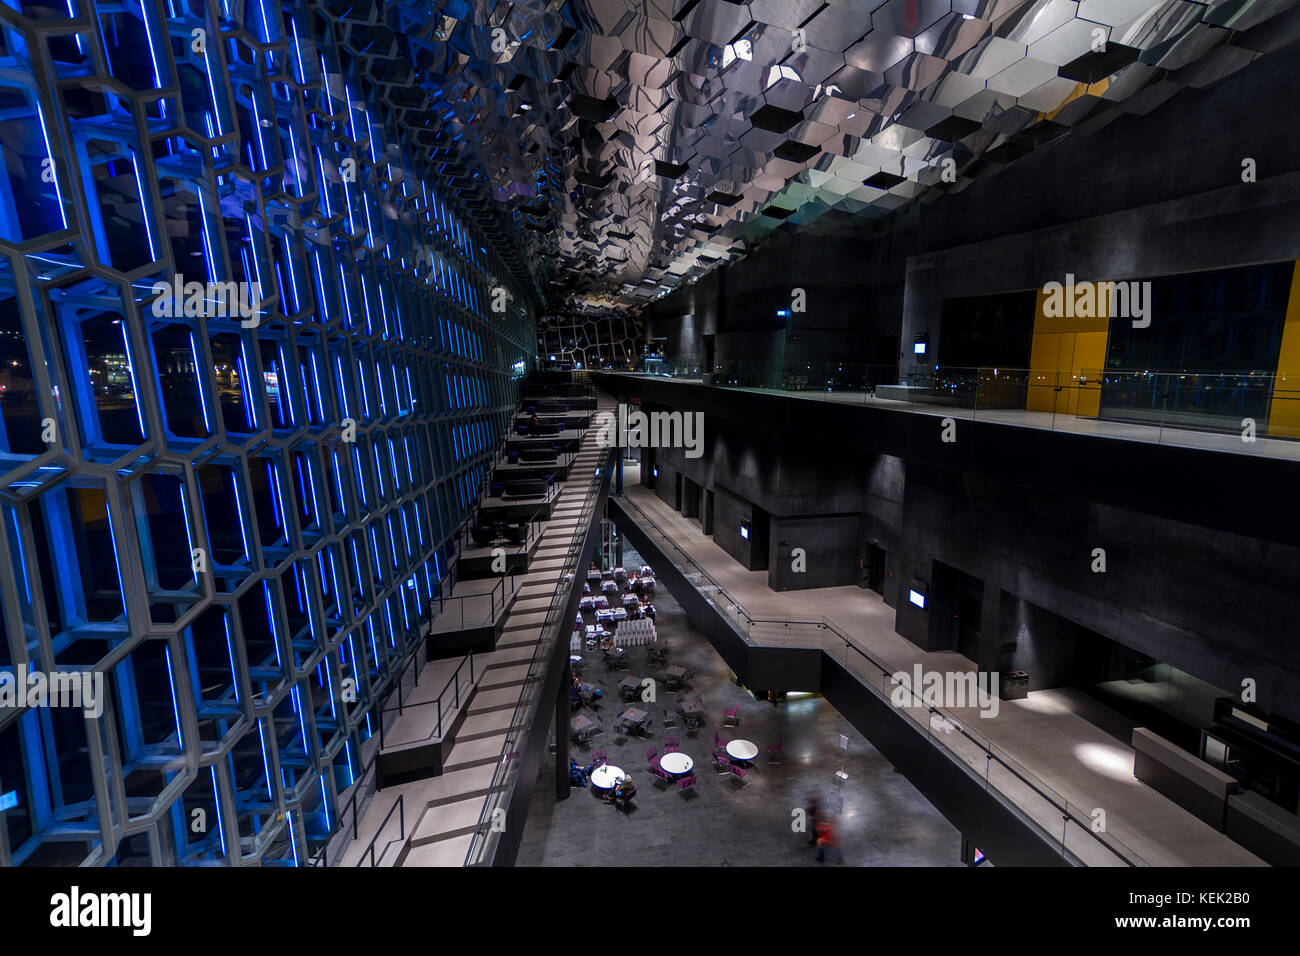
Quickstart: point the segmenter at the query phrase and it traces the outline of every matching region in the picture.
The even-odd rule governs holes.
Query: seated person
[[[579,695],[593,699],[600,699],[603,695],[603,690],[599,688],[593,688],[591,684],[583,682],[576,673],[571,673],[571,680],[572,689]]]
[[[601,639],[600,646],[602,650],[611,650],[614,648],[613,633],[605,632]]]
[[[625,776],[623,780],[616,786],[614,793],[614,799],[618,802],[625,802],[635,794],[636,788],[629,776]]]
[[[642,606],[642,612],[643,616],[649,619],[654,620],[656,616],[656,612],[653,604],[647,603]]]
[[[591,764],[584,768],[580,766],[575,759],[571,756],[570,761],[570,766],[571,784],[585,788],[588,784],[588,779],[592,769]]]

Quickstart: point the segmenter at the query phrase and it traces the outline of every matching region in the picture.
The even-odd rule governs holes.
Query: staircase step
[[[483,808],[483,797],[472,797],[459,801],[429,808],[424,813],[411,838],[411,849],[473,832]]]
[[[532,613],[539,611],[546,612],[552,603],[553,594],[535,596],[521,600],[517,600],[512,609],[512,617],[518,615]]]
[[[529,665],[525,662],[506,667],[500,667],[489,670],[484,673],[479,683],[480,692],[510,685],[519,685],[523,683],[527,675]]]
[[[541,626],[546,620],[546,610],[518,614],[512,614],[506,620],[504,628],[505,632]]]
[[[403,867],[462,867],[472,842],[472,833],[412,848],[403,862]]]
[[[513,708],[518,702],[520,694],[520,687],[512,686],[488,691],[480,691],[475,697],[467,711],[468,715],[475,715],[503,708]]]
[[[456,736],[458,743],[490,736],[498,736],[510,729],[511,711],[491,711],[486,713],[467,716]]]
[[[500,759],[502,749],[505,744],[507,737],[504,732],[494,737],[484,737],[468,741],[457,741],[447,761],[447,769],[459,769],[470,766],[476,766],[485,762],[494,762]]]

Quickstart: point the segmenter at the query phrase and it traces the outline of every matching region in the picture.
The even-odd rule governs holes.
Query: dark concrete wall
[[[753,538],[746,540],[741,537],[741,522],[746,521],[753,522],[753,505],[723,486],[714,486],[714,542],[749,570],[756,570],[763,563],[755,552]]]
[[[990,587],[986,598],[999,601],[1000,649],[990,651],[996,661],[995,669],[1001,674],[1015,669],[1029,672],[1029,690],[1071,685],[1075,672],[1082,628],[1073,622],[1004,591],[994,592]]]
[[[748,257],[703,276],[693,285],[663,298],[646,309],[651,336],[666,336],[666,356],[680,359],[701,354],[700,336],[716,332],[715,357],[719,365],[730,361],[802,363],[837,362],[894,364],[897,360],[896,338],[903,305],[907,240],[896,235],[887,242],[870,235],[852,237],[796,234],[774,236]],[[805,311],[793,312],[794,289],[804,289]],[[776,315],[783,310],[792,312],[787,318]]]
[[[859,514],[844,515],[804,515],[772,518],[768,585],[777,591],[857,584],[857,561],[861,547],[861,523]],[[805,550],[801,561],[804,571],[794,571],[796,563],[791,554],[796,547]]]
[[[912,578],[931,584],[936,560],[983,581],[981,637],[975,660],[982,670],[1028,669],[1032,688],[1060,685],[1069,677],[1080,628],[1092,631],[1232,692],[1254,678],[1263,707],[1300,720],[1300,656],[1292,647],[1300,612],[1300,546],[1258,537],[1267,527],[1246,535],[1194,523],[1220,520],[1214,510],[1228,504],[1228,516],[1267,506],[1279,528],[1294,516],[1289,497],[1255,471],[1279,464],[1246,456],[1154,448],[1168,466],[1123,471],[1123,463],[1148,447],[1110,441],[1095,449],[1084,439],[1003,426],[998,433],[1020,440],[1000,442],[1003,468],[995,470],[973,424],[961,423],[955,448],[968,454],[943,467],[928,445],[911,442],[906,454],[892,455],[816,440],[809,417],[769,418],[761,428],[720,414],[707,416],[706,458],[688,464],[716,488],[715,541],[749,568],[760,567],[757,556],[739,544],[739,521],[754,503],[773,512],[772,558],[788,555],[794,533],[825,519],[841,535],[850,515],[859,516],[858,553],[830,543],[822,554],[839,563],[838,582],[856,584],[858,559],[873,540],[886,550],[893,575],[885,580],[886,601],[896,608],[895,630],[926,649],[949,631],[931,625],[934,604],[921,611],[906,600]],[[1182,496],[1169,488],[1203,463],[1212,469],[1225,460],[1238,481],[1218,481],[1218,496],[1198,497],[1199,507],[1174,509],[1182,520],[1146,513],[1137,506]],[[1017,479],[1039,468],[1048,446],[1068,453],[1072,440],[1093,449],[1082,457],[1054,456],[1046,473],[1064,478],[1068,492]],[[776,589],[799,585],[786,557],[772,562],[769,578]],[[1100,499],[1121,485],[1135,506],[1124,508]],[[665,385],[660,394],[685,389],[735,398],[731,390]],[[1095,547],[1106,550],[1106,573],[1091,571]],[[1076,479],[1083,469],[1094,476],[1096,498]],[[771,399],[807,411],[811,404],[795,399]],[[753,395],[743,395],[737,414],[756,405]],[[881,412],[903,421],[915,416]],[[1094,469],[1099,455],[1110,465]]]
[[[1096,632],[1228,690],[1240,689],[1243,678],[1255,678],[1264,706],[1293,714],[1300,710],[1294,689],[1300,688],[1300,657],[1290,647],[1300,613],[1300,549],[1218,532],[1078,499],[1060,497],[911,462],[908,467],[903,530],[904,574],[930,580],[936,558],[985,581],[984,606],[1004,608],[998,589],[1034,606],[984,630],[978,664],[989,670],[1007,666],[1000,646],[1019,631],[1029,631],[1016,650],[1022,663],[1038,662],[1045,672],[1030,671],[1032,687],[1052,686],[1064,680],[1073,651],[1074,632],[1054,616]],[[900,597],[897,630],[920,645],[929,647],[930,631],[919,619],[922,614]],[[1104,548],[1107,572],[1092,572],[1094,548]]]

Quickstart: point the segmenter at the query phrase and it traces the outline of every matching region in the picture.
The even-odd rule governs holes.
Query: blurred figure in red
[[[829,817],[824,817],[816,823],[816,841],[819,848],[816,862],[823,863],[829,854],[833,862],[844,863],[844,856],[840,848],[837,835]]]

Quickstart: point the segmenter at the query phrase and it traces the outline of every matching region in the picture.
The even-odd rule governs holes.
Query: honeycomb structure
[[[0,468],[0,674],[87,674],[102,681],[101,711],[6,701],[0,675],[0,865],[303,865],[341,823],[342,795],[361,775],[381,700],[413,648],[447,566],[454,531],[470,510],[536,350],[533,306],[447,175],[383,101],[363,59],[340,47],[336,22],[296,0],[8,0],[0,8]]]

